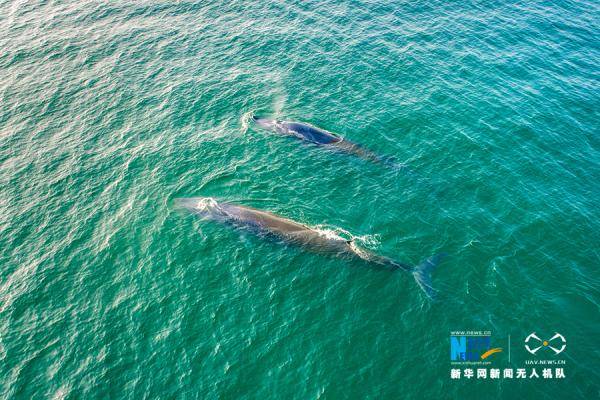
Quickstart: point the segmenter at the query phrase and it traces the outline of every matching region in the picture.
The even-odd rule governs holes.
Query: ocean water
[[[34,398],[363,399],[598,398],[600,394],[599,308],[600,94],[600,6],[594,1],[288,1],[1,1],[0,17],[0,398]],[[267,241],[246,232],[203,221],[174,207],[176,197],[208,196],[268,210],[300,222],[355,238],[364,248],[412,265],[440,251],[449,254],[432,275],[439,297],[428,301],[408,273],[382,271]],[[493,344],[504,351],[490,357],[493,368],[521,368],[529,358],[522,341],[533,331],[545,339],[559,331],[568,343],[558,358],[564,360],[565,379],[450,379],[450,332],[461,330],[491,331]],[[396,170],[262,131],[248,122],[252,114],[309,122],[406,164],[407,170]]]

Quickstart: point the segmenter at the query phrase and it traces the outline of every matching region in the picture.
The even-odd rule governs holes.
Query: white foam
[[[366,260],[370,259],[370,253],[362,248],[360,247],[371,248],[379,246],[379,241],[377,235],[362,235],[358,236],[340,228],[330,228],[321,226],[317,226],[312,228],[320,234],[331,240],[338,240],[349,241],[349,245],[351,249],[357,256]]]
[[[200,211],[206,211],[217,208],[218,207],[218,203],[217,202],[214,198],[210,197],[204,197],[199,199],[197,204],[196,205],[196,209]]]
[[[357,247],[357,243],[365,247],[370,248],[375,248],[379,246],[379,240],[378,235],[355,235],[348,231],[337,227],[333,228],[322,225],[318,225],[310,228],[322,235],[328,239],[335,240],[351,241],[353,246]]]
[[[320,225],[318,225],[311,228],[320,235],[328,239],[333,240],[342,240],[340,241],[352,240],[353,236],[348,232],[340,228],[330,228]]]
[[[241,116],[241,130],[242,134],[244,134],[248,131],[249,123],[249,122],[253,115],[253,111],[248,111]]]
[[[368,253],[363,250],[359,247],[357,246],[355,241],[351,241],[349,244],[349,245],[353,252],[357,254],[360,258],[367,259],[368,259]]]

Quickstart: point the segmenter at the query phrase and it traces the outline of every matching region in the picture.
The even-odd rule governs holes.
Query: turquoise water
[[[2,398],[331,398],[597,398],[600,392],[599,309],[599,121],[600,7],[593,1],[472,2],[288,1],[176,2],[171,1],[21,2],[0,0],[0,389]],[[411,264],[442,251],[449,254],[432,276],[441,296],[428,302],[409,274],[387,272],[265,241],[248,233],[201,220],[173,207],[176,197],[209,196],[268,210],[300,222],[354,237],[366,249]],[[522,342],[531,331],[547,337],[558,331],[567,339],[565,380],[450,380],[450,331],[491,330],[493,342],[505,350],[492,358],[493,366],[519,368],[530,358]],[[309,122],[409,165],[411,174],[273,135],[247,123],[252,113]]]

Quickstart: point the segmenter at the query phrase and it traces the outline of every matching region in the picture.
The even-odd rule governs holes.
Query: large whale
[[[359,248],[353,240],[347,240],[339,236],[330,234],[272,213],[233,203],[218,201],[209,197],[177,198],[177,204],[191,212],[211,220],[215,220],[233,226],[249,229],[256,233],[275,238],[286,243],[297,245],[309,250],[338,257],[360,259],[374,265],[392,270],[401,270],[411,273],[420,287],[429,298],[434,298],[436,291],[431,284],[431,273],[444,255],[440,254],[431,257],[415,266],[395,261],[389,258],[375,254],[363,249]]]
[[[252,118],[257,125],[264,129],[284,135],[288,135],[309,142],[322,146],[339,150],[369,161],[400,169],[406,166],[397,162],[391,157],[382,156],[357,144],[343,138],[335,134],[309,124],[300,122],[276,120],[254,116]]]

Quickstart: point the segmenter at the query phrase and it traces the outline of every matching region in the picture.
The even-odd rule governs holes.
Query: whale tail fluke
[[[430,299],[434,299],[438,291],[432,287],[432,283],[431,274],[432,272],[447,254],[445,253],[441,253],[430,257],[414,267],[411,271],[417,283],[424,292]]]

